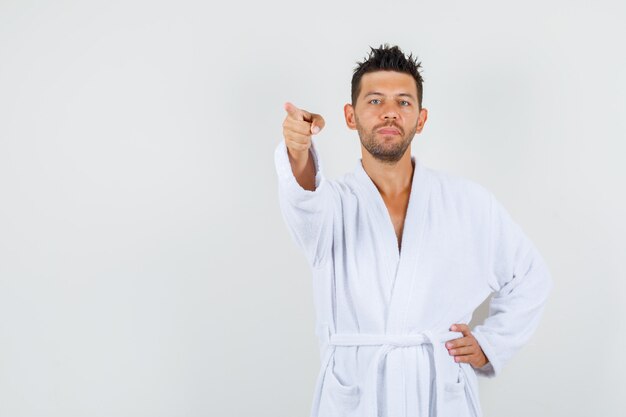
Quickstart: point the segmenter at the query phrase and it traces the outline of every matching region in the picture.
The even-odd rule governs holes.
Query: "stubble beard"
[[[391,123],[383,124],[375,126],[371,132],[367,132],[361,124],[355,114],[355,119],[358,133],[363,147],[378,161],[389,164],[393,164],[400,160],[405,153],[415,136],[417,124],[411,129],[410,133],[405,135],[404,130],[401,126]],[[387,126],[397,128],[400,132],[402,139],[400,142],[386,143],[384,139],[379,141],[376,138],[377,135],[376,130],[380,129]]]

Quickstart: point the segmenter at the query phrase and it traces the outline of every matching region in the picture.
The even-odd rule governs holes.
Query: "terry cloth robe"
[[[391,219],[382,197],[359,160],[354,171],[336,180],[325,180],[315,142],[310,149],[316,168],[315,191],[304,190],[297,182],[291,168],[285,143],[281,141],[274,153],[281,212],[291,235],[306,257],[313,271],[313,293],[321,361],[311,412],[311,417],[482,417],[476,376],[496,377],[504,365],[529,339],[537,327],[552,285],[550,274],[538,251],[490,192],[472,181],[427,168],[413,155],[414,172],[400,249]],[[448,331],[453,323],[469,323],[475,309],[492,293],[488,319],[471,330],[490,362],[478,370],[468,363],[456,363],[445,347],[445,341],[463,337],[461,332]]]

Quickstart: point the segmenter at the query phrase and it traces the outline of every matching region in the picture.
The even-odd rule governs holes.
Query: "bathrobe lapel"
[[[427,170],[413,155],[411,158],[415,165],[403,232],[401,249],[399,250],[395,231],[388,210],[380,193],[363,168],[360,160],[357,166],[356,173],[363,188],[371,202],[372,218],[379,228],[382,251],[384,255],[380,261],[385,263],[388,276],[380,278],[389,280],[389,302],[388,306],[385,333],[400,335],[406,332],[409,304],[415,288],[417,279],[416,269],[418,265],[418,257],[425,229],[426,215],[430,192],[430,181]]]

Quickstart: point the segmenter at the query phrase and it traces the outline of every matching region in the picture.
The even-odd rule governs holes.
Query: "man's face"
[[[392,71],[378,71],[364,74],[361,80],[361,87],[355,105],[347,104],[344,108],[346,122],[350,128],[357,130],[363,147],[377,160],[388,163],[395,163],[405,154],[415,134],[421,132],[427,117],[426,109],[419,109],[417,94],[417,86],[413,77],[409,74]]]

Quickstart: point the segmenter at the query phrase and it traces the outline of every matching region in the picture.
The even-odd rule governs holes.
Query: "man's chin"
[[[379,140],[373,140],[372,136],[365,141],[361,138],[361,143],[363,147],[375,160],[389,164],[394,164],[402,158],[410,146],[410,142],[406,144],[399,135],[383,135],[376,138]]]
[[[386,163],[393,164],[399,161],[404,155],[407,149],[401,150],[386,150],[377,149],[373,150],[367,150],[373,158],[381,162]]]

